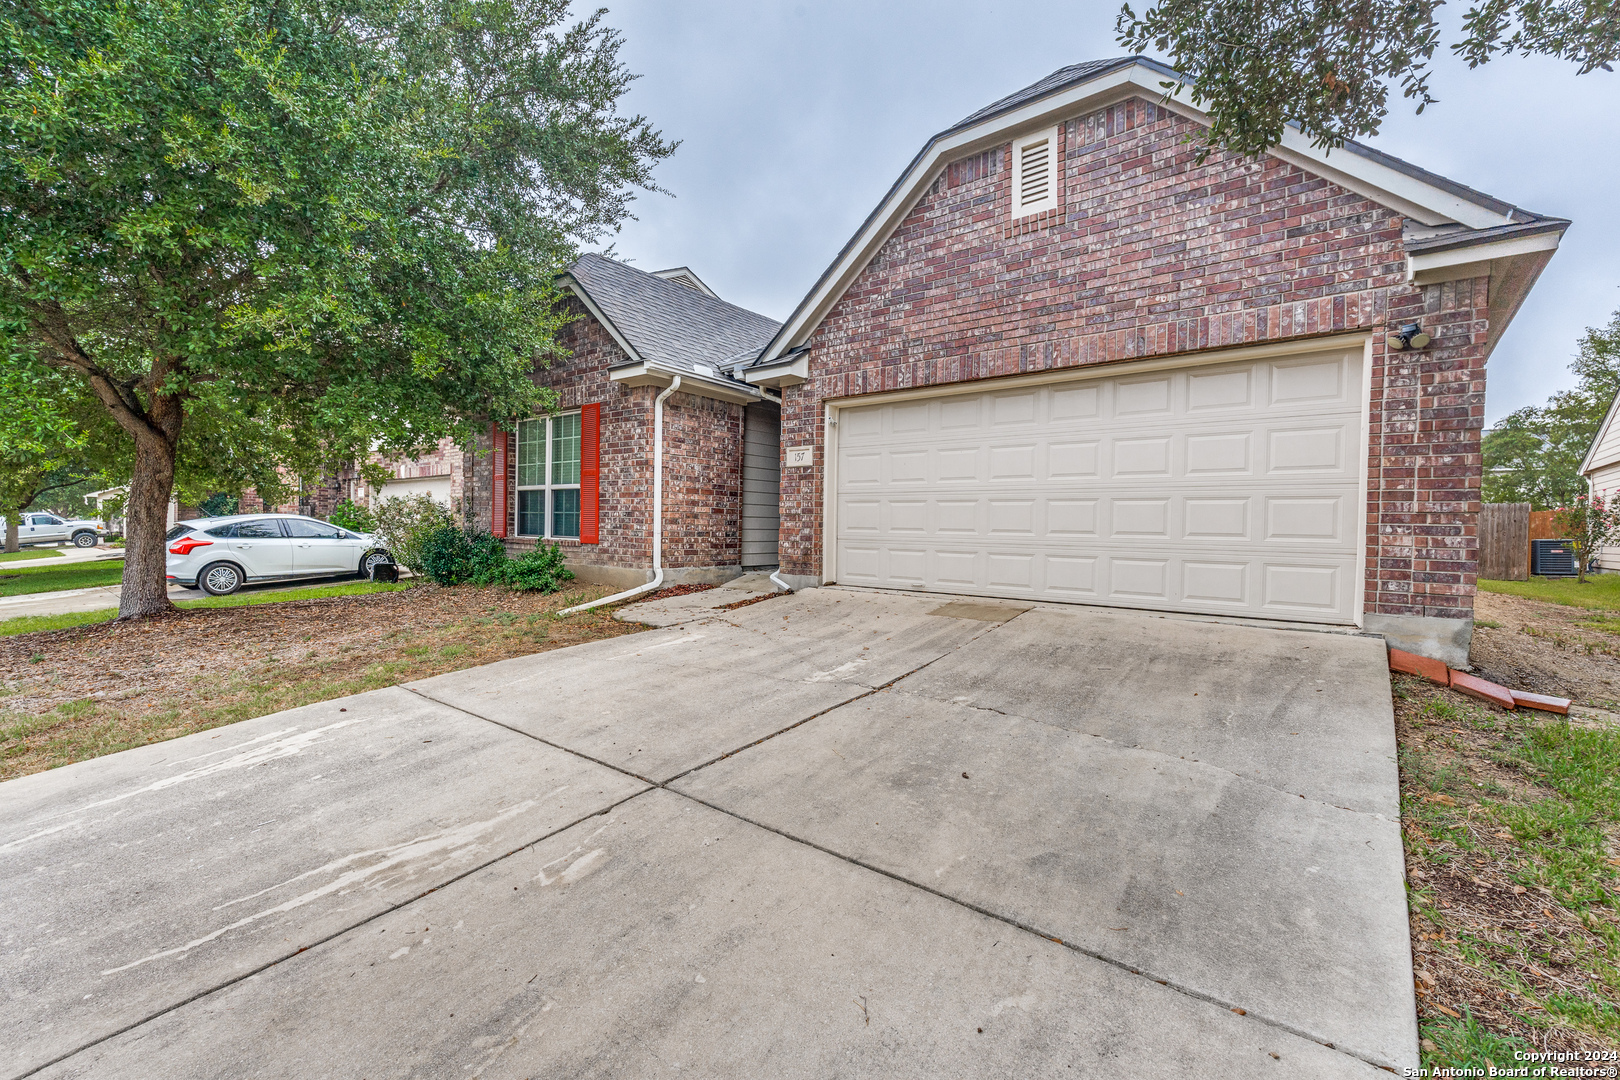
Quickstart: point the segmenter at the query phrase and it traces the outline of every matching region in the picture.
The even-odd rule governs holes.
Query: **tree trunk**
[[[19,539],[20,512],[11,511],[6,518],[5,553],[15,553],[20,550]]]
[[[119,610],[120,619],[162,614],[175,610],[167,595],[166,554],[167,511],[173,490],[178,433],[172,441],[153,431],[137,437],[135,462],[126,502],[125,555]]]

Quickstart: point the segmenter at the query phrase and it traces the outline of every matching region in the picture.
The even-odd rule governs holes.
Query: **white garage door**
[[[838,410],[834,579],[844,584],[1337,623],[1355,622],[1363,496],[1362,352],[1357,350],[948,395]]]

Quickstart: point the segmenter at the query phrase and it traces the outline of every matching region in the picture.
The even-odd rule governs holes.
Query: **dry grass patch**
[[[285,709],[505,659],[641,630],[599,609],[562,619],[555,612],[612,591],[597,587],[573,588],[551,595],[515,593],[499,588],[417,586],[403,591],[233,608],[186,610],[172,616],[126,624],[113,622],[0,639],[0,780],[7,779]]]

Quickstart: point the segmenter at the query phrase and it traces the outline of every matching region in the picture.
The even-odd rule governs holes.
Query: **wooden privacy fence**
[[[1499,580],[1528,580],[1530,564],[1530,540],[1537,535],[1532,525],[1532,519],[1543,518],[1541,537],[1551,537],[1551,512],[1532,513],[1530,503],[1514,503],[1496,504],[1482,504],[1479,520],[1479,578]]]

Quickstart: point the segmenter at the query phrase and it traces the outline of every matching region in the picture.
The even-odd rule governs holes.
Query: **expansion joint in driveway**
[[[187,1005],[242,982],[412,904],[461,880],[490,867],[591,819],[608,814],[647,791],[643,789],[525,842],[405,899],[393,903],[371,915],[338,929],[297,949],[186,997],[106,1034],[96,1038],[14,1076],[11,1080],[23,1080],[70,1058],[154,1021]]]
[[[799,719],[791,724],[662,780],[653,779],[461,707],[444,702],[412,687],[405,688],[431,702],[524,735],[548,746],[598,764],[737,820],[867,871],[921,891],[1027,934],[1031,934],[1124,972],[1148,980],[1184,996],[1234,1012],[1250,1020],[1321,1045],[1384,1070],[1387,1066],[1335,1045],[1318,1034],[1259,1013],[1140,968],[1118,958],[1082,946],[1013,917],[950,894],[939,889],[742,814],[679,789],[669,786],[710,766],[794,730],[836,710],[894,688],[897,684],[951,654],[946,653],[849,699]],[[976,640],[1005,624],[994,624],[968,640]]]

